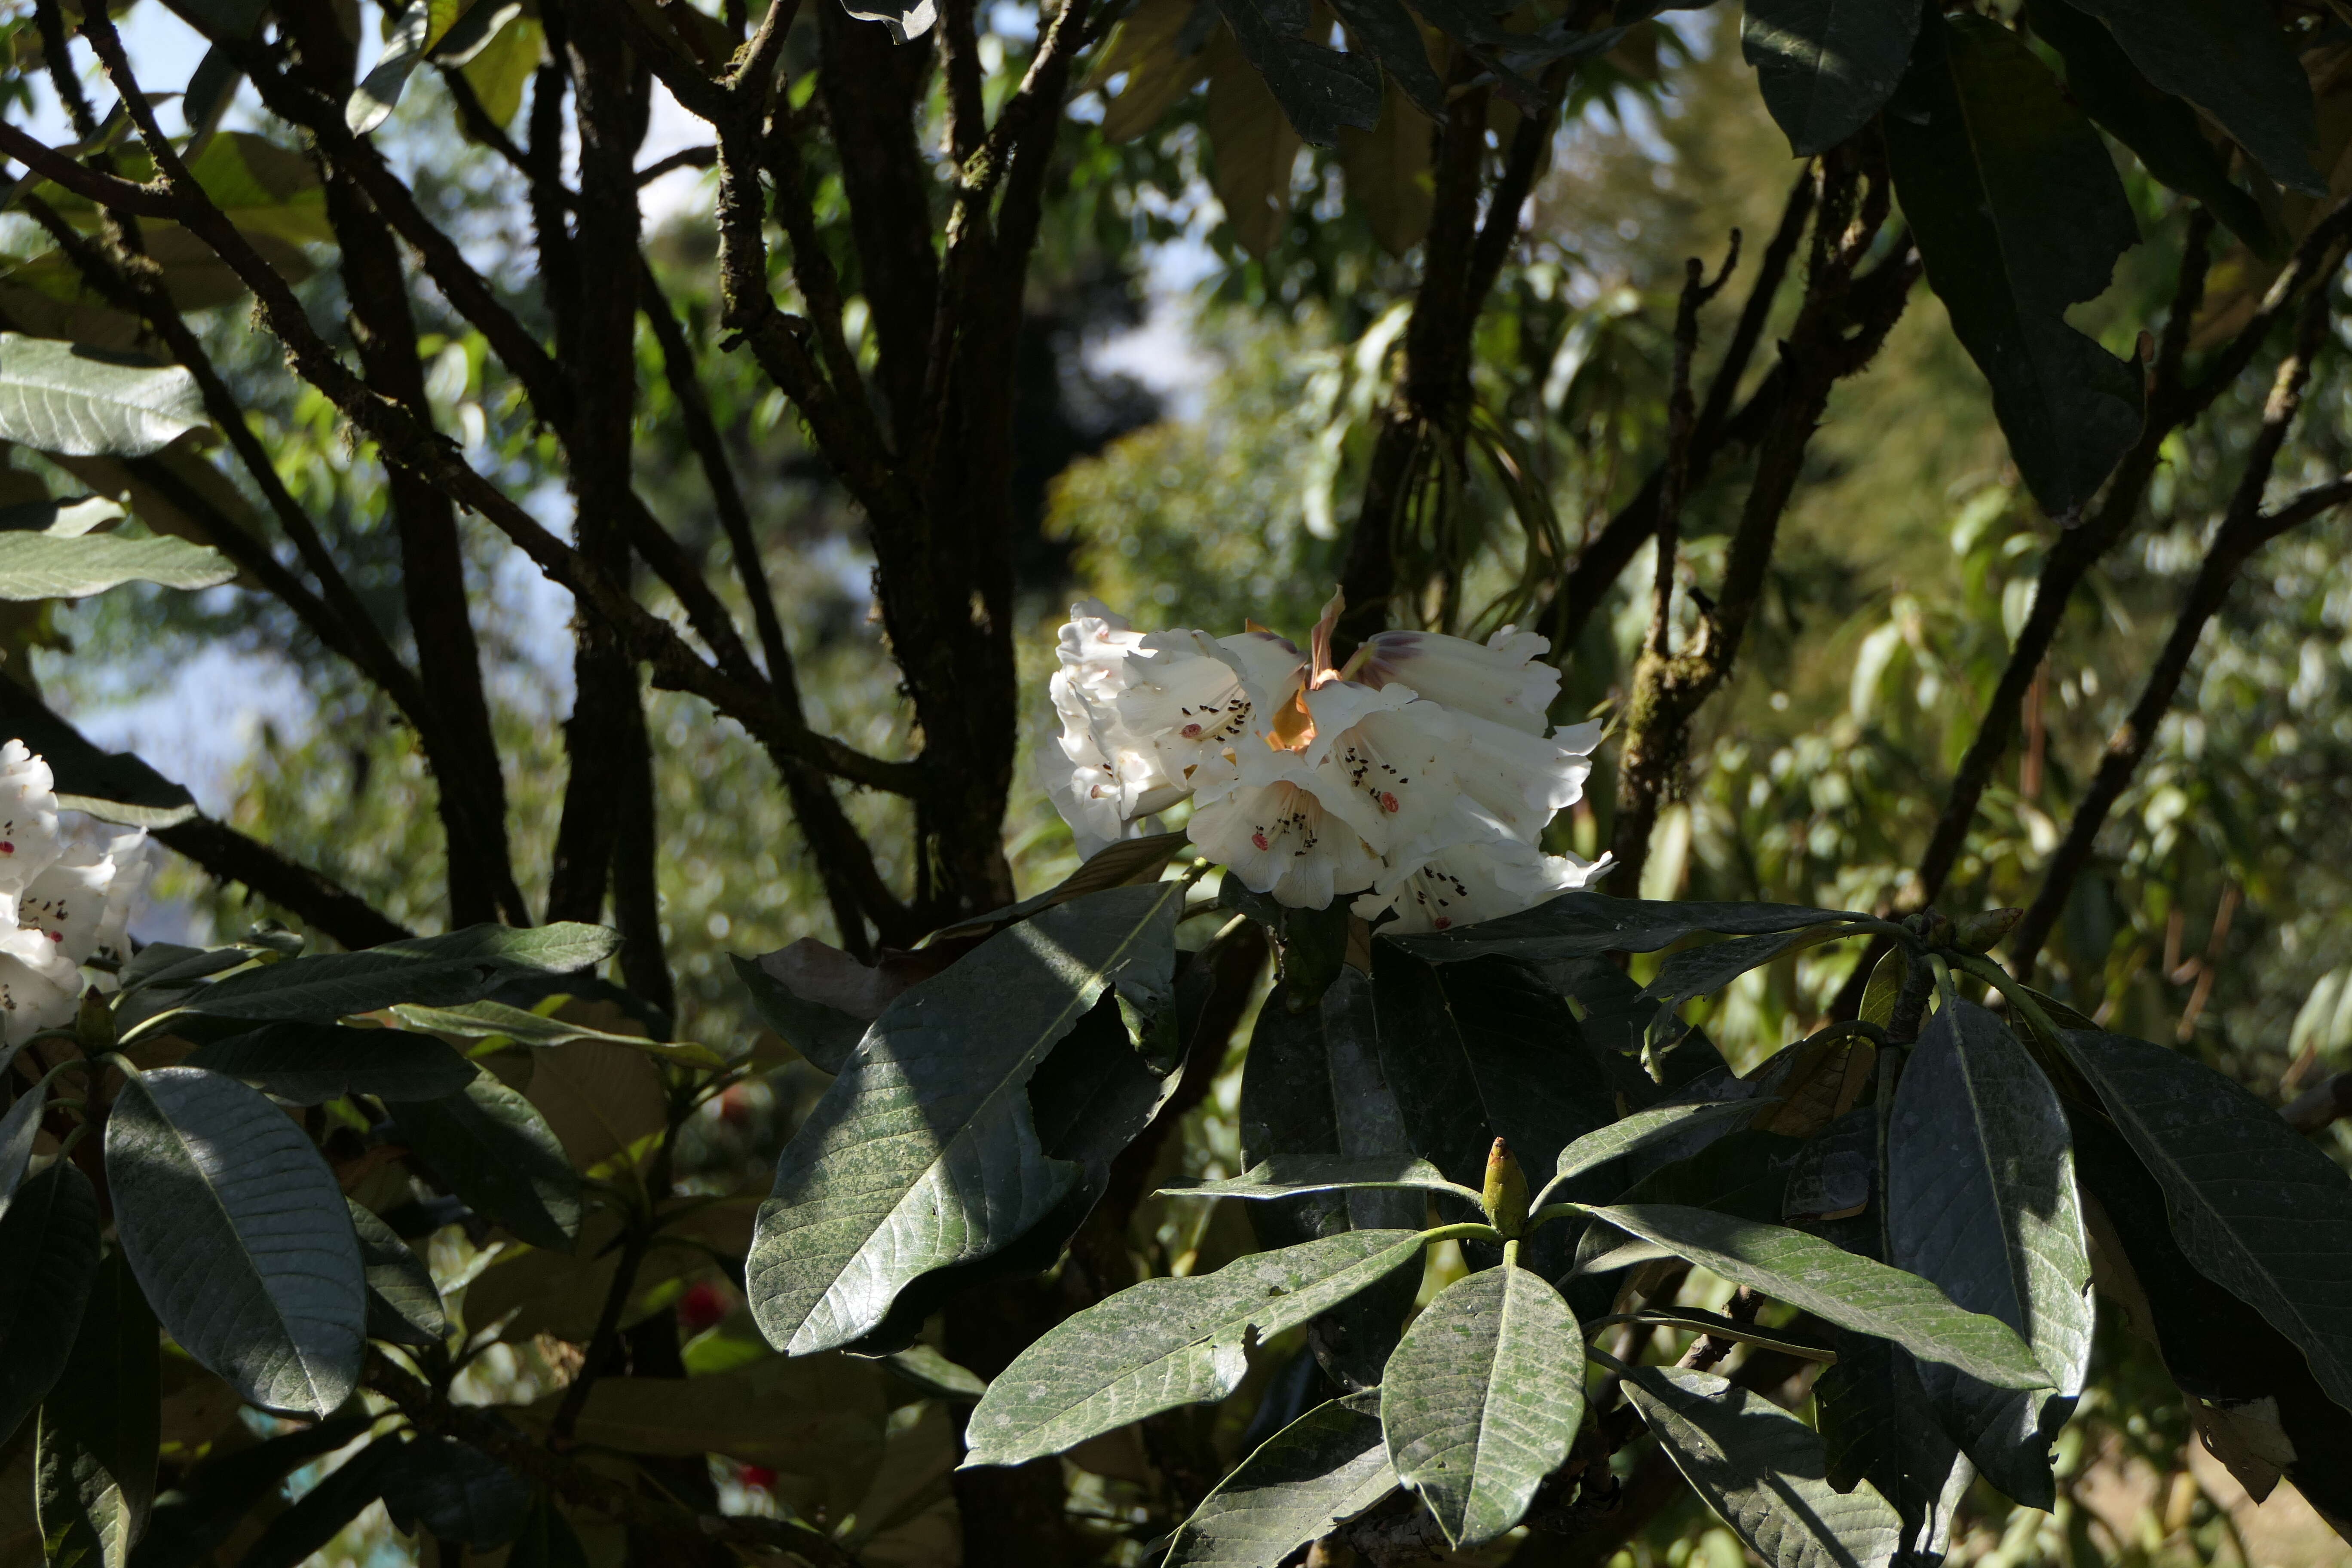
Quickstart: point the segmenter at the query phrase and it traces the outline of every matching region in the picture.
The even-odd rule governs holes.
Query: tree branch
[[[2108,741],[2098,768],[2045,872],[2042,888],[2004,949],[2011,973],[2028,977],[2082,870],[2089,861],[2098,832],[2147,752],[2177,693],[2208,620],[2220,609],[2242,564],[2257,549],[2285,529],[2326,509],[2344,483],[2340,479],[2273,514],[2261,507],[2277,457],[2303,402],[2315,358],[2326,340],[2329,318],[2329,289],[2311,289],[2304,303],[2294,346],[2281,363],[2237,489],[2171,631],[2130,713]]]
[[[404,409],[375,394],[343,365],[310,322],[290,288],[199,188],[139,97],[111,26],[93,12],[84,26],[119,81],[130,84],[131,110],[162,171],[162,193],[102,176],[79,187],[98,199],[128,191],[146,207],[152,195],[164,205],[160,213],[181,221],[223,259],[254,294],[262,321],[286,345],[297,371],[394,460],[411,464],[441,483],[456,501],[487,519],[523,550],[547,575],[622,633],[634,655],[649,662],[658,683],[702,697],[770,743],[852,783],[913,796],[924,793],[929,778],[921,763],[877,760],[788,721],[767,691],[745,688],[694,654],[673,630],[466,462],[448,442],[418,428]],[[0,151],[7,151],[12,129],[0,122]],[[89,173],[66,160],[78,177]]]
[[[642,308],[663,353],[666,374],[730,545],[762,647],[769,681],[787,711],[804,713],[793,663],[746,506],[683,331],[649,265],[641,264]],[[776,761],[802,832],[814,855],[845,947],[865,962],[873,954],[864,926],[869,914],[889,945],[910,945],[921,933],[876,870],[870,849],[845,814],[823,776],[797,759],[779,755]]]
[[[1793,184],[1724,356],[1716,372],[1691,444],[1687,485],[1703,483],[1717,459],[1729,449],[1752,446],[1769,426],[1788,384],[1784,369],[1776,364],[1737,414],[1729,412],[1813,207],[1814,175],[1810,164]],[[1640,490],[1588,542],[1549,601],[1532,619],[1549,635],[1556,656],[1562,656],[1580,639],[1587,625],[1640,548],[1654,533],[1665,470],[1663,463],[1648,476]]]
[[[1762,594],[1780,519],[1793,492],[1810,441],[1836,382],[1861,370],[1875,353],[1901,310],[1919,264],[1908,245],[1862,280],[1852,270],[1875,239],[1888,212],[1887,180],[1878,170],[1865,182],[1847,154],[1833,154],[1822,163],[1822,187],[1806,298],[1782,354],[1789,384],[1759,447],[1758,468],[1727,551],[1721,587],[1714,603],[1702,603],[1699,630],[1687,648],[1672,652],[1664,611],[1654,612],[1651,639],[1636,668],[1619,763],[1619,815],[1612,831],[1618,887],[1638,887],[1659,800],[1678,784],[1691,720],[1728,676]],[[1696,422],[1688,406],[1686,334],[1696,334],[1696,307],[1706,295],[1696,275],[1686,287],[1677,330],[1676,443],[1688,442]],[[1672,449],[1660,488],[1656,526],[1662,552],[1670,548],[1682,490]],[[1661,560],[1659,605],[1671,594],[1671,562]]]

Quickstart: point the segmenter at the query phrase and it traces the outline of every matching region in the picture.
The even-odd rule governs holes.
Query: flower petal
[[[1367,639],[1349,666],[1351,678],[1375,687],[1400,683],[1453,710],[1541,737],[1549,728],[1548,711],[1560,687],[1560,671],[1541,661],[1550,649],[1547,638],[1505,626],[1484,644],[1442,634],[1416,631],[1385,631]]]

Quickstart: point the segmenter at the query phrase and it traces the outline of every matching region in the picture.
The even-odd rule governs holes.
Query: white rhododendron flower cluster
[[[1080,604],[1061,631],[1052,694],[1062,729],[1043,757],[1047,787],[1086,857],[1139,831],[1142,819],[1190,797],[1192,842],[1253,889],[1294,908],[1320,908],[1354,894],[1353,911],[1371,920],[1393,910],[1396,931],[1436,931],[1515,912],[1590,882],[1609,864],[1542,852],[1539,837],[1556,812],[1580,798],[1601,728],[1598,721],[1550,731],[1547,711],[1560,684],[1544,637],[1504,628],[1486,642],[1406,630],[1375,635],[1339,669],[1329,658],[1336,597],[1302,652],[1292,642],[1257,626],[1222,639],[1191,628],[1140,635],[1100,605]]]
[[[82,990],[80,965],[95,958],[118,963],[129,957],[126,921],[152,870],[146,834],[58,810],[50,767],[17,739],[0,746],[0,1045],[15,1044],[41,1030],[72,1024]]]

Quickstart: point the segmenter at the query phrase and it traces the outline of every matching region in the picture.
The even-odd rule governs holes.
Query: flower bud
[[[1489,1222],[1507,1239],[1517,1239],[1525,1228],[1528,1206],[1528,1191],[1524,1173],[1503,1138],[1496,1137],[1490,1151],[1482,1198]]]
[[[1961,917],[1954,924],[1953,942],[1958,948],[1977,952],[1987,952],[2003,939],[2021,921],[2024,912],[2021,908],[2002,908]]]
[[[75,1026],[77,1039],[86,1053],[93,1056],[114,1048],[117,1042],[115,1025],[109,997],[93,985],[87,988],[79,1005]]]

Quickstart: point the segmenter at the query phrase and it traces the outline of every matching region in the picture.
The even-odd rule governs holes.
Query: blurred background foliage
[[[1209,122],[1233,109],[1195,91],[1147,134],[1115,141],[1117,98],[1081,96],[1032,285],[1017,422],[1031,742],[1045,739],[1053,629],[1075,597],[1096,596],[1144,626],[1304,629],[1330,589],[1408,290],[1413,176],[1356,138],[1258,174],[1215,163]],[[1649,896],[1775,900],[1873,909],[1900,899],[2056,532],[2016,480],[1979,379],[1923,289],[1874,365],[1839,388],[1783,530],[1766,614],[1731,684],[1700,716],[1685,795],[1664,813],[1643,885]],[[2116,1031],[2181,1043],[2273,1097],[2352,1060],[2352,518],[2318,520],[2259,555],[2205,637],[2179,703],[2080,880],[2047,959],[2059,994]],[[1479,635],[1507,620],[1633,490],[1664,451],[1669,326],[1685,256],[1718,260],[1735,226],[1757,254],[1800,167],[1765,115],[1727,16],[1698,11],[1645,28],[1589,73],[1477,341],[1478,438],[1446,536],[1412,543],[1425,622]],[[269,597],[227,588],[188,596],[124,591],[8,630],[8,656],[86,724],[179,700],[193,679],[275,692],[227,746],[226,818],[422,931],[440,925],[442,842],[415,740]],[[2250,379],[2168,447],[2144,527],[2095,568],[2030,700],[2025,736],[1997,777],[1942,906],[1951,911],[2022,903],[2199,560],[2263,391]],[[2285,1492],[2260,1516],[2201,1454],[2147,1347],[2104,1330],[2100,1378],[2060,1451],[2066,1499],[2052,1516],[2016,1510],[1980,1489],[1955,1563],[2315,1563],[2342,1550]],[[685,698],[654,700],[664,934],[679,984],[679,1037],[739,1040],[755,1028],[725,958],[834,932],[769,764],[740,730]],[[713,356],[706,384],[741,470],[818,730],[884,756],[911,750],[873,615],[858,521],[781,400],[743,357]],[[478,529],[469,565],[500,609],[482,624],[520,867],[545,874],[558,812],[570,659],[560,597]],[[324,401],[278,373],[276,347],[233,306],[205,317],[205,335],[296,490],[386,625],[401,619],[379,468],[355,457]],[[505,231],[509,173],[457,132],[442,82],[419,79],[380,138],[526,321],[539,321],[526,238]],[[422,295],[436,412],[509,492],[562,510],[549,447],[478,339]],[[1738,1064],[1760,1058],[1818,1020],[1853,955],[1789,959],[1745,976],[1704,1020]],[[659,348],[641,328],[640,488],[690,550],[725,553],[661,382]],[[2179,202],[2124,161],[2147,238],[2077,322],[2111,339],[2161,309],[2186,224]],[[1565,662],[1559,721],[1614,711],[1648,616],[1646,552]],[[1129,1241],[1150,1272],[1205,1271],[1248,1247],[1229,1206],[1145,1203]],[[758,1166],[780,1143],[809,1085],[787,1068],[718,1110],[691,1163]],[[699,198],[654,233],[649,253],[698,341],[712,335],[714,238]],[[2284,484],[2352,468],[2352,368],[2325,357]],[[1073,1506],[1097,1510],[1107,1562],[1139,1550],[1140,1456],[1075,1455]],[[1692,1500],[1625,1548],[1637,1568],[1731,1568],[1740,1550]],[[1075,864],[1068,835],[1024,773],[1005,832],[1024,891]],[[268,913],[177,862],[158,884],[163,919],[227,934]],[[1706,582],[1746,479],[1727,463],[1689,500],[1684,550]],[[1231,1074],[1170,1157],[1207,1174],[1236,1162]],[[1607,746],[1587,799],[1554,830],[1586,855],[1609,843]],[[882,852],[908,837],[896,803],[860,793],[849,808]],[[991,90],[1020,72],[1031,41],[1000,11]],[[331,267],[304,284],[315,321],[341,319]],[[1703,322],[1701,366],[1729,331],[1728,301]],[[841,217],[837,179],[818,185],[819,220]],[[1237,1451],[1242,1427],[1202,1436]]]

